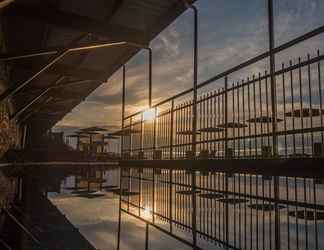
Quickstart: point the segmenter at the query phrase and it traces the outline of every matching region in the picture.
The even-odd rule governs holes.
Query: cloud
[[[64,195],[59,194],[50,199],[95,247],[102,250],[116,249],[118,218],[118,198],[110,199],[97,199],[89,201],[90,200],[74,197],[68,198]],[[145,240],[145,224],[123,213],[122,215],[121,240],[121,249],[129,250],[138,249],[143,249]],[[177,249],[181,250],[190,249],[181,243],[150,227],[150,233],[149,237],[150,243],[150,249],[160,250],[169,249]]]
[[[202,82],[268,49],[266,6],[265,1],[239,2],[222,1],[198,1],[197,5],[200,11],[199,24],[199,82]],[[188,10],[183,16],[179,18],[156,38],[151,44],[153,51],[153,95],[154,101],[164,99],[189,88],[192,86],[193,67],[192,46],[192,13]],[[121,92],[122,78],[121,69],[110,78],[110,79],[91,94],[88,98],[61,121],[59,125],[78,126],[89,126],[101,124],[120,124],[121,114]],[[277,45],[320,25],[323,21],[324,4],[318,0],[300,0],[294,1],[284,0],[275,3],[275,17],[276,41]],[[126,64],[127,86],[126,101],[128,114],[147,106],[148,90],[148,59],[146,51],[142,51]],[[281,67],[281,62],[288,62],[289,58],[294,58],[306,55],[307,52],[314,53],[314,48],[323,47],[322,39],[311,39],[311,40],[277,55],[277,67]],[[264,60],[229,76],[230,82],[240,81],[248,76],[268,70],[268,60]],[[202,92],[224,86],[223,79],[202,90]],[[246,11],[242,12],[243,7]]]

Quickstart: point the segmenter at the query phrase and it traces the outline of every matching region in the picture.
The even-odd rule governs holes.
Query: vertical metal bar
[[[225,115],[224,119],[225,119],[224,123],[225,127],[225,158],[227,158],[228,144],[228,127],[227,129],[228,123],[228,79],[226,75],[225,78],[225,108]]]
[[[250,84],[247,85],[248,90],[247,88],[247,90],[248,94],[247,92],[248,102],[248,120],[251,120],[251,106],[250,89]],[[251,124],[253,123],[249,122],[248,128],[249,148],[249,156],[251,159],[252,155],[252,151],[251,138]],[[249,83],[250,80],[248,76],[247,81]]]
[[[237,90],[237,102],[236,100],[237,108],[237,122],[239,125],[240,121],[240,95],[239,90],[240,90],[239,86],[239,82],[238,81],[236,86]],[[240,131],[240,127],[238,130],[238,142],[237,151],[238,149],[237,157],[239,158],[241,155],[240,150],[241,152],[241,142],[240,135],[241,137]],[[243,123],[245,122],[243,119]]]
[[[145,238],[145,250],[148,250],[148,246],[149,236],[149,225],[150,224],[146,223]]]
[[[137,170],[138,178],[138,188],[139,192],[138,203],[138,215],[141,216],[141,211],[142,207],[145,207],[145,202],[143,202],[142,203],[143,198],[142,191],[142,178],[143,172],[146,170],[142,168],[138,168]],[[145,182],[144,184],[144,189],[145,187]],[[144,201],[145,201],[145,197],[144,196]]]
[[[247,248],[247,206],[245,202],[244,204],[244,250],[248,249]],[[246,181],[247,177],[245,172],[244,175],[244,182],[243,186],[244,184],[243,193],[246,194],[247,194],[247,183]]]
[[[180,130],[181,131],[183,132],[184,131],[183,116],[183,108],[184,104],[180,104],[179,116]],[[180,145],[181,158],[184,158],[183,149],[184,136],[185,135],[181,134],[179,136],[179,143],[181,146]]]
[[[302,153],[304,156],[305,152],[305,135],[304,130],[303,109],[303,92],[302,85],[303,85],[302,81],[302,77],[301,66],[300,67],[301,62],[301,58],[299,56],[298,61],[299,66],[298,71],[299,89],[299,93],[300,111],[300,119],[302,134],[301,133],[302,139]]]
[[[256,86],[255,88],[256,82],[255,75],[253,75],[253,86],[252,84],[253,90],[253,105],[254,121],[254,145],[255,151],[254,153],[256,158],[258,158],[258,151],[257,134],[257,125],[256,120],[257,116],[256,101]]]
[[[323,127],[323,103],[322,90],[321,73],[321,65],[319,60],[317,64],[318,78],[318,89],[319,97],[320,111],[321,109],[320,116],[320,126]],[[321,142],[323,146],[324,140],[324,133],[322,129],[321,134]],[[317,52],[317,55],[319,58],[320,54],[319,49]]]
[[[312,95],[312,87],[311,70],[311,66],[309,60],[310,62],[310,56],[308,53],[307,57],[308,63],[308,68],[307,66],[308,72],[308,80],[309,96],[310,114],[310,128],[313,129],[313,112]],[[311,135],[311,142],[312,156],[314,156],[314,133],[312,130]],[[320,113],[322,113],[322,110],[320,110]]]
[[[198,73],[198,9],[194,6],[192,5],[190,6],[194,13],[194,65],[193,88],[193,103],[192,108],[193,106],[192,117],[192,129],[193,133],[192,138],[192,148],[194,159],[196,156],[196,142],[197,120],[197,95]],[[197,241],[196,220],[196,173],[194,169],[192,172],[192,226],[193,248],[195,249],[197,245]]]
[[[270,72],[271,98],[272,121],[272,134],[273,152],[273,156],[277,156],[278,152],[277,143],[277,121],[276,92],[276,88],[275,67],[275,56],[274,47],[275,43],[274,32],[274,21],[273,4],[273,0],[268,0],[268,15],[269,37],[269,42],[270,64]]]
[[[152,106],[152,49],[150,48],[148,48],[149,54],[149,108],[153,107]]]
[[[245,95],[245,91],[244,80],[242,80],[242,106],[243,112],[242,117],[243,115],[243,121],[245,121],[245,97],[246,99]],[[244,126],[243,131],[243,155],[245,159],[246,156],[246,136],[245,138],[246,133],[246,129]]]
[[[288,155],[287,140],[287,128],[286,111],[286,95],[285,73],[282,73],[282,86],[283,104],[283,110],[284,130],[284,143],[285,157],[289,156]],[[284,70],[284,64],[282,64],[282,70]]]
[[[132,158],[133,154],[132,156],[133,152],[133,138],[132,133],[130,133],[129,138],[130,136],[130,155]],[[132,120],[133,122],[133,117],[130,117],[130,127],[129,125],[130,131],[132,131],[132,125],[133,127]]]
[[[143,139],[144,135],[143,132],[144,134],[143,124],[144,122],[143,117],[143,113],[141,113],[141,119],[140,124],[141,128],[140,129],[140,150],[141,154],[144,154],[143,149]]]
[[[266,77],[265,80],[266,97],[266,116],[269,117],[269,96],[268,81],[268,77]],[[270,147],[270,138],[269,134],[270,128],[270,123],[267,123],[266,126],[266,134],[268,135],[267,138],[267,146]],[[269,75],[268,74],[266,70],[265,72],[265,76]]]
[[[152,222],[154,225],[155,221],[155,168],[152,168],[152,175],[153,173],[152,180]],[[163,198],[162,202],[164,203],[165,201]]]
[[[259,91],[259,102],[260,116],[262,120],[263,115],[263,111],[262,108],[263,110],[262,94],[262,87],[261,74],[259,71],[258,75]],[[260,129],[261,139],[260,137],[261,150],[261,152],[264,145],[263,142],[264,144],[263,138],[264,140],[263,131],[263,124],[261,121],[260,125]]]
[[[119,198],[119,207],[118,222],[118,226],[117,245],[117,250],[121,249],[120,248],[120,244],[121,226],[121,209],[122,189],[122,169],[120,168],[119,187],[120,191]],[[124,130],[124,126],[125,108],[125,96],[126,76],[126,70],[125,65],[123,65],[122,70],[123,70],[122,90],[122,131]],[[121,143],[121,156],[123,157],[124,138],[124,134],[122,132]]]
[[[218,90],[217,95],[217,113],[215,110],[215,125],[216,123],[218,127],[219,126],[221,122],[224,118],[224,94],[221,95],[220,92],[220,90]],[[217,157],[221,157],[220,150],[220,148],[221,144],[219,140],[217,143]],[[222,135],[222,140],[224,137],[224,132],[220,132],[223,134],[221,135],[219,134],[221,133],[217,133],[217,139],[221,139],[220,138]],[[224,148],[223,148],[223,153],[225,157],[224,151]],[[216,99],[214,105],[216,106]],[[217,122],[216,119],[216,113],[217,115]],[[222,145],[223,147],[224,147],[224,145]],[[221,107],[222,104],[222,109]],[[216,107],[215,108],[216,110]]]
[[[307,209],[308,208],[304,207],[304,214],[305,214],[304,218],[305,232],[304,231],[305,235],[305,249],[308,250],[308,243],[309,239],[307,238],[309,238],[308,231],[308,219],[306,217],[307,213]],[[306,178],[303,178],[303,193],[304,203],[307,204],[307,189]]]
[[[295,129],[295,125],[294,108],[295,108],[294,103],[294,95],[293,78],[293,72],[294,71],[290,70],[290,90],[291,100],[292,118],[292,128],[293,132]],[[294,132],[292,136],[293,142],[293,155],[296,155],[296,139],[295,134]],[[289,64],[290,68],[292,66],[292,62],[290,59]]]
[[[172,228],[173,222],[173,210],[172,212],[173,206],[172,207],[173,202],[172,191],[173,175],[173,171],[171,168],[169,171],[169,215],[170,231],[172,234],[173,230],[173,226]]]
[[[235,158],[236,142],[235,138],[236,134],[235,123],[235,90],[234,86],[235,86],[233,82],[232,85],[232,114],[233,130],[232,128],[233,133],[231,137],[232,137],[232,150],[233,154],[232,157]]]
[[[290,250],[290,221],[289,210],[289,206],[287,206],[287,218],[286,216],[287,222],[287,249]],[[286,200],[289,201],[289,177],[286,177]]]
[[[273,156],[276,157],[278,156],[277,133],[277,120],[276,89],[275,66],[275,57],[274,48],[275,44],[274,29],[274,21],[273,4],[273,0],[268,0],[268,14],[269,36],[269,42],[270,64],[270,69],[271,91],[271,98],[272,120],[272,136]],[[274,187],[275,209],[275,249],[280,250],[281,246],[280,237],[280,222],[278,202],[279,196],[279,177],[275,175],[274,180]]]
[[[297,205],[295,205],[295,215],[296,213],[295,220],[295,230],[296,236],[295,234],[296,238],[296,249],[299,250],[299,222],[297,214],[298,216],[298,209]],[[295,176],[294,181],[294,197],[295,199],[294,200],[296,204],[298,202],[298,192],[297,183],[297,179]]]
[[[316,182],[313,178],[313,200],[314,210],[313,208],[314,214],[314,224],[315,230],[314,228],[315,240],[315,250],[317,250],[319,249],[318,244],[319,246],[318,237],[318,228],[317,211],[317,203],[316,186]]]
[[[172,99],[171,106],[171,113],[170,130],[170,143],[169,141],[170,147],[170,154],[169,159],[173,160],[173,138],[174,130],[173,132],[174,126],[174,99]]]

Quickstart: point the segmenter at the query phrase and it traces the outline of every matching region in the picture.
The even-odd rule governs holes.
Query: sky
[[[228,0],[200,0],[196,2],[199,12],[199,51],[198,82],[200,83],[246,60],[268,50],[266,0],[252,0],[248,1]],[[192,41],[193,31],[193,16],[191,10],[187,11],[157,36],[150,44],[153,50],[153,104],[191,87],[193,80],[193,45]],[[122,73],[120,69],[76,107],[57,124],[55,129],[65,131],[69,133],[78,128],[98,125],[106,127],[110,130],[115,130],[121,127],[121,99]],[[324,24],[324,2],[320,0],[274,0],[275,24],[275,45],[277,46]],[[148,106],[148,56],[146,51],[141,51],[126,64],[126,113],[130,114]],[[323,50],[323,36],[319,36],[290,49],[283,53],[278,54],[276,58],[278,68],[282,62],[286,63],[291,59],[295,60],[300,56],[305,58],[308,52],[314,56],[318,48]],[[264,60],[229,76],[230,81],[239,80],[268,69],[268,61]],[[219,81],[211,84],[206,88],[201,88],[200,93],[223,86],[223,82]]]
[[[266,0],[251,0],[247,1],[233,0],[199,0],[196,5],[199,10],[199,67],[198,82],[200,83],[246,60],[264,52],[268,49]],[[153,104],[159,101],[191,87],[193,74],[192,47],[193,24],[192,13],[188,10],[150,43],[153,50]],[[122,72],[119,70],[113,75],[59,122],[54,129],[65,131],[69,133],[80,127],[97,126],[105,126],[112,130],[120,129],[121,119],[121,100]],[[72,199],[62,196],[52,198],[53,202],[61,208],[86,237],[100,249],[115,249],[117,203],[117,199],[103,200],[93,203],[77,198]],[[320,26],[324,24],[324,0],[274,0],[275,22],[275,45],[277,46]],[[142,109],[148,105],[148,59],[146,51],[141,51],[126,64],[127,74],[126,112],[129,114]],[[280,67],[282,63],[288,63],[291,58],[295,63],[299,56],[305,58],[308,53],[315,55],[318,49],[324,51],[323,34],[281,53],[276,56],[276,68]],[[122,249],[143,249],[144,225],[133,219],[124,216],[122,230],[129,232],[122,240]],[[164,235],[153,230],[150,236],[157,245],[149,249],[189,249]],[[268,61],[262,61],[229,76],[230,81],[236,81],[269,69]],[[201,90],[200,93],[223,86],[223,81],[218,81]],[[158,241],[162,236],[168,240]]]
[[[116,249],[118,222],[119,197],[110,192],[98,191],[106,196],[93,199],[82,198],[72,194],[65,188],[74,186],[74,177],[70,176],[62,184],[61,193],[50,193],[50,200],[86,238],[93,245],[98,249],[103,250]],[[263,231],[265,236],[265,248],[269,250],[269,220],[274,231],[274,213],[251,211],[248,206],[257,202],[254,198],[249,200],[247,204],[241,207],[229,206],[229,226],[230,240],[233,244],[234,222],[236,226],[240,217],[242,229],[241,234],[243,244],[244,235],[248,235],[246,243],[248,250],[252,237],[254,244],[258,241],[259,249],[262,249]],[[121,250],[144,249],[145,235],[145,224],[135,218],[122,213],[121,240]],[[289,178],[289,185],[286,187],[286,179],[282,176],[279,187],[280,199],[294,201],[296,194],[298,202],[303,202],[307,194],[306,202],[313,205],[313,179],[307,178],[305,184],[302,178],[297,179],[296,184],[294,178]],[[229,179],[229,190],[234,191],[233,181],[236,183],[236,193],[239,189],[243,193],[255,195],[262,191],[262,184],[265,188],[264,197],[273,196],[269,192],[270,182],[261,183],[261,177],[242,177],[238,185],[237,174],[235,179]],[[166,250],[171,249],[186,250],[191,248],[150,226],[149,239],[149,250]],[[289,236],[291,249],[295,249],[296,235],[294,217],[290,217],[290,222],[287,218],[286,203],[284,209],[280,210],[280,228],[282,249],[287,249],[287,237]],[[201,203],[206,207],[206,200],[197,199],[197,224],[199,228],[201,218],[206,223],[215,222],[218,226],[219,220],[215,214],[216,210],[223,214],[223,209],[209,199],[206,210],[200,210]],[[107,182],[102,185],[118,185],[118,179],[119,171],[116,169],[105,172],[104,177]],[[307,227],[308,231],[309,249],[315,249],[315,231],[314,222],[308,221]],[[201,248],[207,250],[218,250],[223,249],[212,242],[198,236],[198,243]],[[305,239],[305,225],[301,218],[298,223],[300,249],[304,249]],[[316,204],[320,206],[324,204],[324,185],[316,185]],[[177,228],[174,224],[173,229],[174,234],[191,242],[191,232]],[[178,199],[178,206],[172,203],[174,208],[178,207],[179,211],[190,203],[189,199]],[[323,235],[324,231],[324,221],[319,219],[317,223],[318,236]],[[156,224],[168,231],[168,223],[162,222],[156,217]],[[290,205],[289,211],[302,210],[301,206]],[[320,236],[319,241],[319,250],[324,246],[324,241]],[[156,207],[158,214],[161,200],[156,198]],[[156,185],[156,193],[162,193],[161,185]],[[210,183],[210,189],[223,190],[212,185],[216,185],[216,180],[214,184]],[[147,192],[148,185],[143,185],[142,189],[143,195]],[[150,220],[152,215],[141,213],[144,218]],[[253,233],[250,237],[250,226],[253,220]],[[259,230],[258,239],[255,232],[257,222]],[[132,179],[132,186],[137,187],[136,179]],[[290,233],[286,232],[288,223],[290,227]],[[257,186],[255,178],[260,178]],[[241,190],[246,189],[245,183],[248,187],[246,192]],[[143,201],[142,206],[148,206]],[[250,180],[254,185],[250,187]],[[243,225],[247,221],[247,228]],[[138,212],[133,209],[134,214]],[[238,230],[236,234],[238,241]],[[256,245],[252,248],[256,250]],[[135,204],[136,196],[133,201]]]

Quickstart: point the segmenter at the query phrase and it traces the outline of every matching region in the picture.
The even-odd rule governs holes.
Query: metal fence
[[[167,103],[158,104],[153,109],[156,115],[151,115],[150,119],[145,119],[145,111],[128,117],[124,121],[123,152],[125,158],[140,159],[171,159],[206,158],[217,159],[226,157],[231,158],[268,158],[273,157],[273,144],[272,137],[275,136],[278,142],[277,157],[285,158],[298,157],[323,157],[323,143],[324,137],[323,118],[324,114],[323,103],[322,65],[323,55],[318,51],[316,56],[307,55],[306,59],[299,58],[295,64],[290,60],[288,65],[282,64],[282,69],[275,71],[276,88],[275,117],[273,114],[270,93],[270,75],[267,71],[248,77],[242,81],[228,84],[227,75],[221,79],[225,87],[200,95],[197,100],[197,129],[195,134],[192,128],[193,120],[193,101],[190,97],[185,101],[179,103],[179,96],[169,99]],[[192,153],[192,136],[196,136],[196,155]],[[273,131],[275,124],[276,131]]]
[[[189,5],[194,13],[194,48],[193,87],[152,106],[151,101],[152,74],[150,70],[149,93],[149,105],[152,109],[125,116],[125,65],[123,69],[123,95],[122,128],[119,132],[122,136],[121,191],[120,210],[133,216],[186,244],[196,249],[206,249],[205,243],[227,249],[299,249],[324,249],[324,242],[320,237],[324,232],[323,168],[321,167],[324,155],[323,98],[322,70],[324,56],[320,51],[281,64],[275,63],[276,55],[323,33],[324,25],[276,47],[274,41],[274,29],[273,0],[267,0],[268,20],[269,50],[246,61],[199,84],[197,83],[198,45],[198,9]],[[236,74],[249,67],[267,59],[269,67],[264,71],[239,80],[233,80]],[[208,90],[197,98],[197,92],[208,86]],[[211,90],[211,82],[222,87]],[[148,249],[148,236],[144,249]],[[120,223],[119,225],[118,243],[120,239]]]
[[[177,168],[133,168],[122,168],[122,211],[144,221],[181,241],[187,245],[205,249],[210,245],[228,249],[324,249],[324,242],[320,237],[324,232],[324,179],[305,174],[306,168],[298,174],[276,176],[237,170],[232,172],[208,169],[198,171],[190,168],[185,169]],[[191,238],[196,233],[197,241],[195,246]]]

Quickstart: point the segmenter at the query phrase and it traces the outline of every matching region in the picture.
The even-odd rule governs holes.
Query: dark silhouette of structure
[[[8,53],[1,56],[0,61],[12,63],[12,78],[0,96],[0,101],[9,100],[12,106],[11,119],[16,120],[24,139],[22,148],[34,150],[42,147],[43,134],[119,68],[123,69],[122,128],[111,136],[121,136],[121,153],[117,163],[120,168],[119,186],[107,188],[120,196],[117,244],[118,250],[120,246],[122,211],[146,223],[146,234],[145,248],[148,249],[149,227],[153,227],[195,249],[202,249],[204,244],[209,242],[225,249],[322,249],[324,245],[320,238],[324,209],[322,188],[324,176],[323,162],[324,148],[322,62],[323,56],[319,50],[315,56],[307,55],[306,59],[276,67],[277,54],[323,33],[324,26],[319,27],[276,47],[274,27],[273,0],[267,0],[269,50],[201,83],[198,82],[198,9],[193,5],[194,1],[167,0],[162,2],[150,1],[111,1],[104,6],[109,12],[102,13],[99,1],[90,8],[82,3],[79,10],[74,3],[64,5],[22,2],[9,4],[4,11],[8,36]],[[152,103],[153,74],[152,53],[149,42],[187,8],[193,12],[193,79],[191,88],[156,104]],[[149,52],[149,109],[125,116],[126,63],[140,48]],[[262,60],[269,60],[269,68],[263,72],[246,78],[238,82],[231,82],[231,75]],[[223,82],[223,87],[198,96],[198,90],[216,81]],[[72,155],[60,160],[73,159],[86,165],[90,158],[82,158],[79,151],[75,151],[74,159]],[[19,34],[26,40],[22,46],[16,31],[17,23],[24,23],[26,33]],[[6,215],[13,219],[18,217],[5,207]],[[84,196],[91,198],[90,187]],[[189,94],[193,96],[185,101],[181,99]],[[49,163],[50,158],[46,158],[40,165]],[[191,238],[183,237],[184,233],[190,234]],[[95,66],[90,62],[93,57],[96,62]],[[98,159],[94,158],[94,164],[99,164]],[[107,159],[101,164],[110,164]],[[71,25],[66,32],[65,25]],[[108,50],[110,60],[106,61]],[[19,54],[18,47],[24,49]]]

